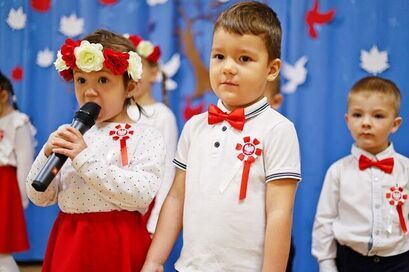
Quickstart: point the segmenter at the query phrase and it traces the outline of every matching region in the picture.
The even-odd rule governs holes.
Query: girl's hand
[[[145,262],[145,263],[141,271],[142,272],[164,272],[164,268],[163,265],[158,264],[150,262]]]
[[[84,140],[82,134],[76,129],[68,126],[62,128],[55,132],[51,134],[44,149],[44,154],[48,157],[52,152],[67,156],[72,160],[83,150],[87,147]]]

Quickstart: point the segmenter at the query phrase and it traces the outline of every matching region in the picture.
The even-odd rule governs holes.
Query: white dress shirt
[[[35,129],[31,124],[27,115],[16,110],[0,118],[0,166],[14,166],[17,170],[17,179],[21,194],[23,208],[27,207],[29,203],[25,188],[25,181],[29,172],[34,156],[35,141],[34,140]]]
[[[375,156],[352,145],[351,154],[337,161],[328,169],[322,189],[316,213],[312,237],[312,253],[317,259],[320,264],[320,271],[336,271],[335,261],[336,255],[336,241],[365,256],[391,256],[403,253],[409,250],[409,240],[402,232],[396,207],[390,204],[386,196],[392,186],[402,186],[407,194],[409,191],[409,159],[395,152],[392,143],[389,147]],[[373,160],[380,160],[391,157],[394,159],[393,173],[389,174],[375,167],[359,170],[358,160],[362,154]],[[403,214],[407,224],[409,205],[407,200],[403,205]]]
[[[120,141],[113,138],[109,131],[116,131],[120,125],[123,129],[126,124],[114,123],[100,123],[95,125],[83,136],[88,147],[78,154],[72,162],[69,158],[45,192],[37,192],[31,185],[33,180],[44,164],[47,159],[41,149],[30,171],[26,185],[28,196],[36,205],[45,206],[58,202],[60,209],[66,213],[74,213],[97,212],[120,210],[136,211],[144,213],[159,189],[164,167],[165,150],[162,136],[155,128],[143,125],[132,124],[128,131],[133,130],[133,134],[127,134],[131,137],[126,141],[129,165],[123,166],[121,160]]]

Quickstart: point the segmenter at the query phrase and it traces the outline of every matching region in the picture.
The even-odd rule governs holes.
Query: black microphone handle
[[[49,185],[62,167],[65,162],[66,162],[67,158],[65,155],[57,154],[53,153],[48,157],[47,161],[36,177],[32,183],[32,185],[36,191],[43,192],[47,189]]]
[[[32,183],[32,185],[36,191],[43,192],[47,189],[49,185],[60,170],[68,158],[64,155],[52,153],[48,158],[47,161],[36,177]],[[84,134],[90,128],[78,119],[74,119],[71,125],[74,129],[75,128],[80,131],[81,134]]]

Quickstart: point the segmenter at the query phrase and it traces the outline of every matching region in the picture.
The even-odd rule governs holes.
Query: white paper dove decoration
[[[388,59],[388,55],[387,51],[379,51],[377,47],[377,46],[374,45],[369,52],[364,50],[361,50],[361,54],[360,58],[361,62],[360,67],[367,72],[372,74],[375,75],[379,74],[383,72],[387,69],[389,68]]]
[[[10,27],[11,28],[15,30],[20,30],[24,28],[26,24],[26,15],[23,11],[22,7],[21,7],[16,10],[15,9],[11,9],[8,15],[7,19],[7,23]]]
[[[169,0],[147,0],[147,4],[150,6],[153,6],[163,4],[167,2]]]
[[[44,68],[48,67],[53,63],[54,59],[54,55],[53,51],[52,51],[47,48],[43,50],[42,50],[37,53],[37,57],[36,61],[37,65]]]
[[[281,71],[282,76],[288,81],[283,85],[283,90],[282,88],[283,93],[287,93],[287,94],[295,92],[299,85],[303,84],[305,82],[307,75],[307,68],[306,70],[305,65],[309,59],[305,56],[303,56],[293,65],[284,62]]]
[[[176,74],[180,67],[180,55],[176,53],[172,56],[170,60],[164,64],[161,65],[162,71],[166,74],[168,78],[166,82],[166,89],[170,91],[176,89],[178,85],[175,81],[170,78],[172,77]],[[159,73],[157,79],[157,81],[161,82],[162,81],[162,77],[161,73]]]
[[[60,27],[59,31],[66,36],[71,38],[79,35],[83,33],[84,23],[84,19],[82,18],[78,18],[75,14],[71,14],[69,17],[63,16],[62,17],[60,21]]]

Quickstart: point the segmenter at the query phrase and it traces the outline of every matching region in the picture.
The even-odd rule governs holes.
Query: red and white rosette
[[[244,200],[246,197],[247,187],[249,175],[250,168],[252,163],[256,160],[256,158],[262,154],[262,149],[256,147],[260,144],[260,141],[255,138],[252,141],[249,136],[243,137],[244,143],[237,143],[236,150],[241,151],[237,157],[244,163],[242,175],[240,191],[239,200]]]
[[[114,141],[120,140],[120,145],[121,157],[122,165],[124,166],[128,165],[128,158],[126,142],[134,132],[133,130],[130,130],[131,126],[130,124],[126,124],[124,128],[123,128],[121,124],[119,124],[114,128],[117,130],[111,130],[109,133],[110,137],[111,135]]]
[[[396,207],[398,213],[401,229],[404,234],[408,233],[407,232],[407,228],[405,218],[403,214],[402,207],[408,196],[404,190],[403,187],[398,186],[394,186],[389,188],[391,189],[386,193],[386,197],[388,200],[389,204]]]

